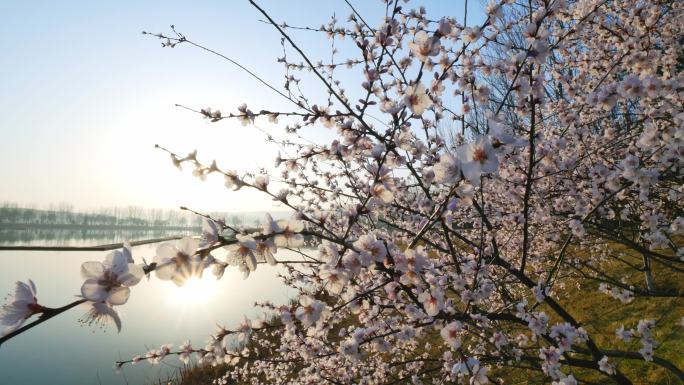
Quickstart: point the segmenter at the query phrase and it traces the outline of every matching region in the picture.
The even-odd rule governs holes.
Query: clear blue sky
[[[132,205],[163,208],[188,205],[204,210],[240,211],[269,209],[274,203],[247,192],[229,193],[218,178],[202,183],[193,178],[189,169],[182,173],[175,170],[166,156],[152,147],[158,143],[181,153],[198,149],[203,160],[217,159],[220,165],[241,171],[255,171],[261,166],[271,167],[277,149],[263,144],[263,136],[253,127],[242,127],[236,122],[208,123],[196,115],[175,107],[175,102],[197,108],[209,106],[232,112],[244,101],[253,109],[287,107],[276,95],[227,62],[188,46],[164,50],[155,39],[141,35],[140,31],[169,32],[168,25],[173,24],[191,39],[232,57],[277,86],[283,85],[282,66],[275,61],[281,54],[278,33],[270,26],[260,22],[260,14],[245,1],[22,1],[0,1],[0,182],[0,200],[45,205],[51,202],[69,202],[80,208]],[[295,25],[317,26],[327,22],[334,11],[343,22],[350,12],[344,1],[286,1],[264,0],[259,3],[280,21]],[[301,32],[292,34],[317,59],[329,59],[329,42],[323,35]],[[463,2],[443,0],[426,3],[430,17],[455,16],[462,22]],[[385,7],[379,0],[352,0],[372,25],[379,25]],[[479,3],[471,0],[470,21],[482,20]],[[262,123],[260,127],[279,133],[283,129]],[[405,8],[423,4],[411,2]],[[359,85],[348,84],[349,90]],[[342,45],[342,54],[349,51]]]

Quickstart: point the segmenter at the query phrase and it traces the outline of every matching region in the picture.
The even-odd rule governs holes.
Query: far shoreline
[[[58,229],[66,229],[113,230],[163,230],[186,231],[195,231],[200,229],[200,226],[175,226],[153,225],[114,225],[82,224],[46,224],[24,223],[0,223],[0,229],[31,229],[35,228]]]

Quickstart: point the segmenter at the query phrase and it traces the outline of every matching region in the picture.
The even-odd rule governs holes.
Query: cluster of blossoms
[[[215,123],[232,118],[247,126],[263,119],[283,127],[288,139],[267,138],[285,149],[275,160],[279,175],[242,173],[199,162],[196,151],[183,158],[168,150],[175,165],[191,164],[198,178],[222,174],[228,190],[254,189],[295,212],[292,220],[276,222],[268,216],[261,229],[226,239],[222,222],[207,221],[200,240],[187,239],[159,246],[154,264],[137,268],[122,255],[89,270],[82,296],[107,309],[122,304],[143,271],[180,284],[210,268],[220,278],[227,267],[235,267],[247,277],[260,263],[283,264],[282,280],[299,294],[290,304],[261,303],[263,318],[244,321],[233,329],[219,328],[203,348],[163,346],[118,365],[145,360],[156,363],[171,355],[209,365],[227,365],[226,374],[214,383],[250,382],[307,384],[328,382],[373,385],[401,383],[484,383],[505,381],[505,374],[520,371],[537,382],[569,385],[586,382],[630,384],[634,381],[615,358],[652,361],[683,382],[684,372],[658,355],[651,321],[641,321],[636,329],[615,333],[624,340],[638,335],[643,347],[637,352],[615,349],[615,344],[595,339],[613,331],[591,329],[573,305],[578,293],[606,292],[617,300],[604,300],[605,315],[635,312],[640,299],[663,301],[684,295],[667,283],[680,279],[683,267],[684,191],[684,63],[681,40],[684,5],[679,1],[534,0],[524,5],[506,0],[489,2],[484,22],[476,26],[450,17],[430,18],[424,8],[410,9],[399,1],[385,1],[386,17],[374,26],[352,9],[347,28],[332,24],[316,29],[335,41],[347,38],[358,54],[345,63],[364,74],[353,89],[335,75],[336,63],[318,64],[302,51],[288,31],[298,28],[276,23],[266,11],[252,3],[283,36],[286,91],[277,93],[297,108],[286,112],[241,107],[229,116],[208,108],[196,112]],[[327,91],[327,101],[315,104],[295,85],[304,80],[304,70]],[[296,249],[302,260],[282,262],[275,258],[278,248]],[[330,139],[315,145],[302,139],[317,129]],[[213,249],[228,246],[230,256],[224,261],[210,256]],[[184,36],[158,36],[176,45],[189,42]],[[290,45],[303,61],[299,64],[287,59]],[[24,317],[30,303],[22,293]]]
[[[633,298],[634,293],[627,289],[621,289],[616,287],[612,287],[608,284],[602,282],[599,286],[599,291],[609,295],[616,299],[617,299],[624,303],[629,303],[633,301],[634,297]]]
[[[109,317],[113,319],[118,329],[121,330],[121,320],[113,307],[125,304],[128,300],[130,295],[130,287],[139,283],[145,273],[143,267],[134,263],[130,246],[126,244],[123,249],[113,251],[106,256],[103,262],[92,261],[82,263],[81,272],[85,280],[81,288],[81,296],[91,304],[92,308],[85,322],[97,322],[102,317]]]
[[[625,342],[631,342],[634,337],[639,337],[642,347],[639,351],[639,354],[647,361],[653,361],[654,349],[658,346],[658,342],[654,338],[653,333],[653,329],[655,325],[655,320],[649,319],[644,319],[639,321],[636,329],[625,330],[624,326],[620,326],[615,332],[617,338]]]

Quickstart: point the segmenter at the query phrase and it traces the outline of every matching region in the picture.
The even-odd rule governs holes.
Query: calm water
[[[128,304],[118,307],[124,326],[119,334],[113,325],[107,331],[80,325],[77,320],[86,312],[86,307],[77,307],[8,341],[0,347],[0,385],[38,384],[61,385],[88,384],[148,384],[165,377],[179,367],[180,363],[176,357],[166,358],[167,364],[152,366],[146,363],[126,367],[119,375],[111,368],[117,359],[126,359],[164,343],[180,344],[187,339],[200,348],[219,323],[231,328],[241,320],[243,315],[256,316],[253,306],[255,301],[287,302],[291,293],[276,279],[277,269],[261,264],[257,271],[244,281],[236,270],[228,269],[221,281],[217,281],[209,274],[194,287],[179,289],[173,283],[160,281],[155,278],[144,280],[133,288]],[[58,307],[72,301],[80,291],[81,279],[79,270],[82,262],[103,259],[106,253],[89,252],[0,251],[0,299],[12,290],[15,281],[30,278],[36,283],[39,303],[52,307]],[[132,248],[136,261],[153,259],[156,245],[145,245]],[[117,239],[108,239],[103,242],[89,242],[82,240],[78,244],[114,243]],[[224,257],[224,252],[216,252],[216,257]]]
[[[174,236],[192,235],[198,232],[172,230],[168,230],[161,228],[141,230],[75,227],[68,228],[50,227],[39,227],[17,228],[0,227],[0,245],[54,246],[70,246],[99,245],[149,239],[156,239]]]

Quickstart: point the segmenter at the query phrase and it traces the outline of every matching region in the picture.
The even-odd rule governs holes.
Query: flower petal
[[[0,324],[7,326],[10,328],[17,328],[16,324],[21,324],[27,317],[30,313],[27,304],[23,303],[13,303],[3,306],[0,310]]]
[[[132,254],[132,247],[130,243],[131,242],[125,241],[123,245],[122,253],[125,256],[128,263],[134,263],[134,260]]]
[[[116,250],[107,255],[105,259],[104,265],[109,266],[109,270],[115,274],[119,275],[126,271],[128,263],[126,255],[120,250]]]
[[[174,274],[172,278],[173,283],[180,287],[184,286],[188,278],[185,274]]]
[[[164,280],[170,280],[175,273],[176,269],[175,263],[169,261],[161,264],[158,264],[155,270],[157,278]]]
[[[104,267],[102,263],[94,261],[90,261],[88,262],[84,262],[81,266],[81,274],[85,279],[93,278],[97,278],[102,275],[104,271]]]
[[[172,244],[167,242],[162,244],[157,247],[156,251],[156,255],[154,261],[158,263],[166,260],[175,258],[178,254],[178,250]]]
[[[120,332],[121,330],[121,321],[119,316],[117,312],[110,306],[102,302],[97,303],[93,303],[93,310],[98,314],[111,318],[114,322],[117,328],[117,331]]]
[[[288,222],[288,225],[291,231],[295,232],[299,232],[303,231],[304,227],[304,225],[303,221],[293,219]]]
[[[185,237],[178,241],[177,245],[177,249],[181,252],[189,256],[194,255],[197,250],[199,246],[199,240],[189,237]]]
[[[81,293],[84,298],[91,301],[98,302],[104,301],[107,297],[107,293],[104,289],[98,282],[98,280],[94,279],[87,279],[83,284],[81,288]]]
[[[288,247],[294,248],[302,246],[304,243],[304,239],[303,235],[299,234],[294,234],[294,235],[290,237],[287,239],[287,243]]]
[[[255,257],[253,253],[251,252],[249,252],[245,259],[247,266],[248,267],[250,271],[255,271],[257,267],[257,262]]]
[[[274,237],[275,244],[279,247],[287,247],[288,245],[288,240],[286,236],[282,235],[278,235]]]
[[[30,285],[23,282],[17,281],[15,288],[14,301],[20,301],[33,302],[35,289],[33,289]]]
[[[142,266],[131,263],[129,263],[125,272],[118,277],[119,282],[125,286],[133,286],[140,282],[140,281],[144,275],[144,270]]]
[[[266,213],[265,215],[265,219],[263,225],[262,233],[266,235],[271,234],[274,232],[278,231],[278,229],[277,225],[270,214]]]
[[[269,265],[273,266],[277,264],[277,262],[274,257],[272,253],[268,250],[264,252],[264,255],[265,259]]]
[[[123,286],[113,288],[109,291],[109,295],[106,301],[112,305],[122,305],[126,303],[130,295],[130,288]]]

